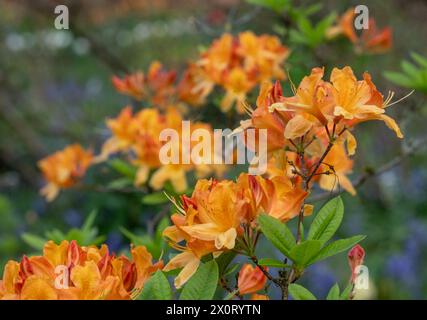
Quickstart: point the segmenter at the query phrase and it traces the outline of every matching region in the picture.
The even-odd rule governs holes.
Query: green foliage
[[[417,53],[413,52],[410,54],[415,63],[415,64],[408,61],[402,61],[400,65],[402,70],[401,72],[387,71],[384,72],[384,75],[387,79],[400,86],[421,91],[424,93],[427,93],[427,58]]]
[[[315,218],[311,225],[307,238],[309,240],[319,240],[323,243],[327,242],[334,235],[341,223],[343,218],[344,210],[344,206],[341,197],[338,196],[325,204],[318,213]]]
[[[286,264],[279,260],[271,258],[264,258],[258,260],[258,264],[262,266],[272,267],[279,268],[285,268],[290,266]]]
[[[169,202],[169,200],[166,196],[164,192],[156,192],[149,194],[145,195],[142,199],[142,203],[144,204],[151,205],[157,205],[164,204]]]
[[[340,289],[338,285],[339,284],[335,284],[330,290],[327,295],[326,300],[339,300],[340,298]]]
[[[168,280],[162,271],[158,270],[144,285],[143,291],[141,293],[138,298],[140,300],[172,300],[173,296],[172,290]]]
[[[336,19],[336,13],[331,13],[317,23],[312,23],[309,18],[305,15],[300,14],[296,15],[297,21],[296,19],[297,29],[290,30],[290,41],[294,43],[307,46],[311,48],[315,48],[322,44],[326,41],[326,31],[333,23]]]
[[[264,214],[259,216],[258,221],[262,231],[268,240],[287,257],[291,257],[290,256],[291,251],[295,245],[296,241],[292,233],[286,225],[277,219]]]
[[[219,274],[218,266],[215,260],[210,261],[200,265],[197,271],[185,285],[180,296],[180,300],[209,300],[213,298],[218,284]]]
[[[353,284],[351,283],[350,282],[340,295],[340,300],[349,300],[353,289]]]
[[[358,243],[363,240],[366,236],[362,235],[359,235],[344,239],[342,239],[338,240],[331,243],[322,248],[318,254],[310,261],[309,260],[309,264],[312,264],[319,261],[335,255],[350,249],[351,248]]]
[[[353,289],[353,284],[351,283],[349,283],[342,293],[340,293],[340,289],[338,284],[336,283],[329,291],[327,295],[326,300],[349,300],[350,298],[351,293]]]
[[[167,245],[163,238],[162,234],[165,228],[169,226],[169,219],[165,216],[159,223],[155,231],[154,236],[147,234],[138,235],[130,231],[123,227],[119,228],[123,235],[129,239],[132,244],[137,245],[142,245],[146,247],[148,251],[152,254],[154,258],[159,259],[163,251],[167,249]]]
[[[287,257],[293,261],[297,270],[301,271],[306,267],[314,263],[347,250],[365,238],[365,236],[360,235],[345,239],[341,239],[328,244],[326,244],[334,235],[339,227],[343,218],[344,208],[343,203],[340,197],[336,197],[325,204],[316,216],[311,225],[308,235],[307,240],[303,240],[297,244],[295,239],[288,227],[280,221],[272,217],[265,215],[261,215],[258,219],[261,229],[269,241]]]
[[[294,283],[289,285],[289,292],[293,299],[296,300],[317,300],[315,296],[308,290],[302,286]]]
[[[315,258],[321,249],[322,245],[322,242],[318,240],[308,240],[298,244],[291,250],[290,257],[295,264],[295,268],[302,269],[310,264],[310,261]]]
[[[291,0],[246,0],[247,2],[252,4],[261,6],[279,13],[286,10],[290,8],[291,4]]]
[[[236,253],[231,251],[229,252],[225,252],[215,259],[218,265],[220,275],[225,275],[228,271],[230,267],[230,264],[236,256]]]
[[[132,180],[133,181],[135,177],[136,173],[136,167],[130,164],[130,163],[120,159],[116,158],[109,161],[109,165],[116,171],[120,174]]]
[[[97,211],[92,211],[88,216],[85,221],[81,228],[74,228],[65,233],[58,229],[49,230],[45,232],[44,237],[39,236],[31,233],[23,233],[22,238],[28,245],[37,250],[42,250],[45,243],[50,240],[54,241],[55,243],[59,243],[64,240],[69,240],[67,241],[75,240],[79,245],[84,246],[93,245],[97,245],[101,243],[105,240],[105,236],[98,235],[98,228],[94,226],[94,223],[97,215]]]

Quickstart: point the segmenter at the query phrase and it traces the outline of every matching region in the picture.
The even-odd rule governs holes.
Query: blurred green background
[[[406,138],[401,142],[381,123],[362,124],[355,133],[359,143],[352,179],[370,168],[376,168],[398,157],[412,143],[416,143],[426,136],[427,104],[427,66],[416,64],[407,77],[385,78],[385,71],[402,72],[401,61],[412,61],[411,52],[427,57],[427,3],[421,0],[405,1],[368,1],[369,11],[379,26],[391,26],[393,30],[393,47],[389,52],[379,55],[356,54],[348,40],[342,39],[330,43],[322,38],[317,42],[300,43],[290,36],[293,31],[305,31],[294,21],[304,14],[314,23],[335,12],[341,14],[350,7],[361,3],[357,1],[320,1],[276,1],[202,0],[78,1],[0,1],[0,263],[36,251],[38,238],[31,238],[28,234],[43,236],[54,229],[47,237],[80,237],[81,242],[93,242],[98,235],[103,235],[113,250],[120,251],[128,246],[130,236],[140,235],[137,241],[147,244],[155,233],[164,205],[148,204],[139,193],[109,193],[86,190],[63,192],[53,203],[47,203],[37,192],[44,183],[36,165],[38,160],[70,143],[77,142],[97,150],[108,134],[104,123],[106,118],[114,116],[131,100],[115,92],[110,81],[112,74],[123,75],[126,71],[145,70],[152,60],[159,60],[168,68],[183,71],[188,61],[196,59],[201,48],[226,31],[234,34],[246,30],[277,35],[293,51],[286,64],[296,83],[315,66],[325,66],[328,74],[333,67],[351,66],[360,77],[363,71],[370,71],[376,85],[383,92],[394,90],[399,98],[415,88],[417,92],[391,109],[391,114],[401,126]],[[361,233],[369,236],[363,243],[367,253],[365,264],[369,267],[371,286],[365,297],[372,299],[388,299],[427,298],[426,250],[427,244],[427,152],[420,143],[411,157],[406,157],[390,170],[369,179],[359,188],[357,196],[344,195],[346,213],[340,237]],[[346,256],[339,256],[310,268],[305,275],[305,285],[320,297],[324,297],[334,282],[345,283],[349,276]],[[70,30],[54,29],[54,6],[65,3],[70,9]],[[228,127],[213,101],[201,115],[216,128]],[[66,235],[57,232],[81,227],[94,209],[98,213],[83,235],[76,230]],[[257,6],[253,2],[276,3],[280,10],[275,11],[267,6]],[[293,10],[282,10],[280,5],[290,5]],[[88,180],[95,179],[89,171]]]

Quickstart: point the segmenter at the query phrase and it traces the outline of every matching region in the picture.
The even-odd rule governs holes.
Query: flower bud
[[[242,268],[239,273],[238,282],[239,293],[242,295],[251,293],[255,293],[263,288],[265,284],[267,279],[262,270],[249,264],[245,264]]]
[[[357,267],[363,264],[365,253],[364,249],[359,245],[356,245],[349,251],[348,256],[348,261],[351,269],[352,275],[351,280],[353,283],[356,277],[357,277],[356,270]]]

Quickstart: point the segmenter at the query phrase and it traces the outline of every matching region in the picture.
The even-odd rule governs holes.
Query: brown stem
[[[423,147],[427,146],[427,138],[419,140],[413,144],[399,155],[387,162],[382,165],[378,169],[369,168],[364,171],[358,178],[353,181],[353,185],[355,189],[356,189],[363,185],[366,181],[373,177],[377,176],[392,169],[397,166],[405,159],[413,155]],[[325,192],[312,197],[310,199],[311,202],[315,202],[327,199],[331,197],[339,195],[346,191],[341,189],[331,192]]]

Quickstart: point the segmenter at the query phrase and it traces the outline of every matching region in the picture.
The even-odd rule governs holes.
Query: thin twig
[[[355,189],[356,189],[362,185],[368,180],[373,177],[381,175],[381,174],[390,170],[397,166],[405,159],[413,155],[422,148],[426,146],[427,142],[427,138],[425,138],[417,141],[410,146],[399,155],[391,160],[385,163],[377,169],[370,168],[365,170],[358,178],[354,180],[353,185]],[[341,194],[345,192],[345,190],[341,189],[330,192],[326,192],[313,196],[309,198],[309,202],[315,202],[324,200]]]

